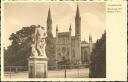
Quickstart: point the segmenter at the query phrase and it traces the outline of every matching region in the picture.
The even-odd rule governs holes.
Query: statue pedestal
[[[47,76],[47,63],[48,59],[44,57],[38,56],[40,57],[30,57],[29,60],[28,64],[29,68],[29,78],[46,78]]]

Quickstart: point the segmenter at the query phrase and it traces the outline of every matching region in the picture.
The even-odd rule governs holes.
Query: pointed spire
[[[56,32],[58,32],[58,25],[56,25]]]
[[[90,33],[89,36],[89,42],[92,42],[92,37]]]
[[[47,21],[52,21],[50,8],[49,7],[48,14]]]
[[[76,19],[77,17],[80,18],[79,6],[77,5],[76,15]]]
[[[71,25],[70,23],[69,31],[73,30],[71,29]]]

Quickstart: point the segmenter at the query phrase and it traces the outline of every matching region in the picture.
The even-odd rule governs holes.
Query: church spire
[[[73,30],[71,29],[71,25],[70,23],[69,31]]]
[[[79,6],[77,5],[76,17],[76,18],[80,18]]]
[[[58,25],[56,25],[56,32],[58,32]]]
[[[52,33],[52,20],[50,8],[49,8],[48,12],[47,23],[47,35],[49,36],[53,36]]]
[[[52,21],[50,8],[49,7],[48,13],[47,22],[50,21]]]
[[[89,42],[93,43],[92,42],[92,37],[90,33],[89,35]]]
[[[79,6],[77,4],[77,7],[75,19],[75,36],[80,36],[81,34],[81,19],[80,15]]]

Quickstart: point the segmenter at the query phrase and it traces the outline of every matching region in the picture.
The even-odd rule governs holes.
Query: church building
[[[92,38],[90,34],[89,39],[89,43],[85,41],[81,41],[81,19],[80,12],[78,4],[77,6],[75,18],[75,27],[72,27],[70,24],[69,30],[66,32],[59,32],[59,27],[57,24],[56,28],[56,32],[55,43],[56,47],[55,58],[57,64],[61,64],[63,61],[67,64],[69,65],[84,64],[88,64],[89,62],[89,56],[92,54],[90,54],[92,51]],[[50,8],[49,8],[47,20],[47,35],[50,36],[52,35],[52,20]],[[72,34],[72,29],[75,29],[75,36],[70,35]]]

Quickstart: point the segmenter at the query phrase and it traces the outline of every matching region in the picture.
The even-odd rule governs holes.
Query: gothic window
[[[73,52],[73,57],[75,57],[75,52],[73,48],[72,54]]]
[[[60,50],[60,48],[58,48],[57,51],[58,53]]]
[[[65,54],[66,50],[66,48],[64,46],[62,49],[62,53]]]
[[[67,38],[65,38],[65,43],[67,43]]]
[[[69,56],[69,49],[67,49],[67,56]]]
[[[65,38],[63,38],[63,42],[65,45]]]
[[[61,45],[63,42],[63,38],[61,38]]]
[[[58,53],[59,58],[61,55],[61,53]]]
[[[86,64],[88,61],[88,56],[86,50],[84,52],[84,57]]]
[[[79,37],[77,37],[77,40],[79,40]]]

